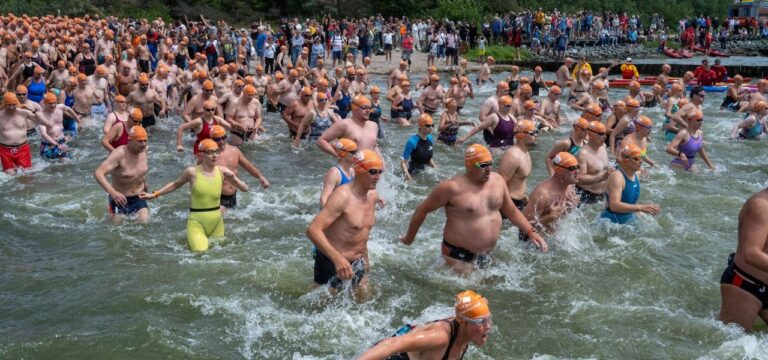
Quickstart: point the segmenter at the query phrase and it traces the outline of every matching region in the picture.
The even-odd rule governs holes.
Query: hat
[[[15,93],[11,92],[6,92],[4,95],[4,104],[5,106],[12,105],[18,105],[19,101]]]
[[[134,121],[141,122],[143,119],[143,114],[140,108],[134,108],[131,112],[130,116]]]
[[[536,103],[534,101],[530,100],[526,100],[524,104],[524,109],[527,110],[535,110],[537,107]]]
[[[44,98],[44,102],[47,104],[56,104],[58,100],[56,95],[54,93],[50,92],[49,92],[45,94]]]
[[[340,138],[331,143],[332,146],[337,155],[342,156],[342,154],[347,153],[356,152],[358,149],[357,144],[353,141],[349,139],[345,138]]]
[[[148,139],[148,135],[146,129],[139,125],[135,125],[129,130],[128,135],[128,136],[130,140],[139,141],[147,141]]]
[[[257,94],[257,90],[254,86],[249,84],[244,87],[244,90],[243,90],[246,95],[255,95]]]
[[[630,99],[626,102],[626,106],[628,107],[635,108],[639,108],[640,104],[639,105],[639,101],[633,98],[634,99]]]
[[[633,122],[638,125],[645,128],[651,128],[653,125],[653,121],[649,118],[646,116],[641,115],[634,119]]]
[[[213,125],[210,129],[209,134],[210,138],[214,139],[215,138],[221,138],[226,136],[226,131],[222,126],[218,125]]]
[[[214,141],[210,139],[203,139],[198,145],[198,150],[199,152],[203,152],[211,150],[216,150],[219,148],[217,143]]]
[[[475,144],[468,146],[464,153],[464,159],[466,167],[472,166],[477,163],[483,163],[492,162],[493,160],[492,156],[489,150],[484,146],[480,144]]]
[[[420,115],[418,122],[419,127],[422,127],[426,125],[433,124],[433,119],[431,115],[424,113]]]
[[[529,120],[519,120],[515,128],[515,133],[518,134],[522,134],[530,132],[536,130],[536,126],[535,123]]]
[[[381,158],[377,153],[371,150],[358,151],[355,157],[353,158],[356,165],[355,164],[354,170],[356,175],[360,175],[368,172],[368,170],[374,169],[383,170],[384,168],[383,160]]]
[[[510,105],[513,103],[513,99],[510,96],[506,95],[502,95],[498,100],[498,102],[499,106],[503,106]]]
[[[591,121],[593,122],[589,122],[588,130],[589,130],[596,133],[605,134],[606,132],[606,128],[604,124],[602,122],[598,121]]]
[[[567,152],[559,152],[552,160],[557,167],[554,172],[562,171],[571,167],[578,165],[578,161],[575,156]]]
[[[148,85],[149,83],[149,78],[147,74],[145,73],[141,73],[138,80],[140,85]]]
[[[366,97],[362,95],[359,95],[354,98],[352,105],[353,109],[355,107],[365,106],[366,105],[370,107],[372,104],[370,100]]]
[[[628,62],[632,62],[632,58],[631,57],[627,57],[625,61]]]
[[[589,122],[585,119],[582,117],[581,117],[577,119],[573,126],[579,128],[583,130],[587,130],[589,126]]]
[[[490,312],[487,299],[471,290],[466,290],[456,295],[455,312],[457,320],[461,322],[483,318],[490,316]]]
[[[214,90],[214,86],[212,81],[208,80],[207,80],[203,83],[202,88],[205,90]]]
[[[642,156],[642,149],[635,144],[633,143],[629,143],[621,149],[621,153],[623,156],[630,157],[638,158],[638,157]]]

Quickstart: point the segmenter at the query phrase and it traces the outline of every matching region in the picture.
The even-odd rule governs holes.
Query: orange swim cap
[[[87,78],[85,74],[83,73],[79,73],[81,74],[78,74],[77,78],[78,82],[85,81],[86,81]]]
[[[234,85],[238,87],[243,86],[245,85],[244,81],[240,79],[237,79],[234,83]]]
[[[374,85],[370,87],[369,93],[372,94],[380,94],[381,92],[380,88],[378,86]]]
[[[35,66],[34,70],[34,74],[35,74],[39,75],[44,73],[44,69],[43,68],[39,66]]]
[[[528,133],[533,131],[537,129],[535,123],[529,120],[522,120],[517,123],[517,124],[515,128],[515,136],[521,136],[521,137]]]
[[[44,102],[47,104],[56,104],[58,100],[55,94],[51,92],[47,92],[44,98]]]
[[[16,88],[16,93],[27,93],[28,91],[27,87],[24,85],[18,85]]]
[[[632,121],[638,125],[647,129],[651,129],[653,125],[653,121],[649,118],[646,116],[642,116],[642,115]]]
[[[450,79],[450,83],[453,84],[458,84],[459,82],[459,80],[455,77],[451,77]]]
[[[513,103],[513,99],[510,96],[506,95],[502,95],[498,100],[499,107],[500,106],[505,106],[510,105]]]
[[[493,158],[489,150],[484,146],[480,144],[475,144],[468,146],[464,153],[464,159],[466,168],[467,167],[473,166],[478,163],[485,163],[492,162]]]
[[[626,157],[629,157],[638,158],[642,156],[642,149],[635,144],[634,143],[630,143],[626,145],[621,149],[621,154]]]
[[[384,168],[383,160],[381,158],[377,153],[371,150],[363,150],[357,152],[356,156],[353,158],[356,165],[354,168],[356,176],[367,172],[370,170],[373,169],[383,170]]]
[[[149,79],[148,74],[144,73],[141,73],[138,80],[140,85],[148,85],[149,83]]]
[[[246,95],[255,95],[257,94],[257,90],[254,86],[249,84],[244,87],[244,90],[243,90]]]
[[[550,93],[557,94],[561,94],[561,92],[562,92],[560,87],[556,85],[555,85],[550,88]]]
[[[434,124],[433,123],[433,119],[431,115],[425,113],[420,115],[418,123],[419,127],[423,127],[426,125]]]
[[[203,83],[202,88],[205,90],[214,90],[214,85],[212,81],[208,80],[207,80]]]
[[[639,104],[638,100],[634,99],[631,99],[626,102],[626,106],[632,108],[639,108],[640,104]]]
[[[129,134],[128,135],[130,140],[137,141],[147,141],[148,139],[148,135],[146,131],[143,127],[139,125],[135,125],[129,130]]]
[[[593,104],[589,104],[585,109],[585,112],[597,117],[601,116],[603,111],[599,105],[595,103],[591,103]]]
[[[301,91],[301,94],[304,95],[311,95],[312,93],[312,91],[310,87],[306,86],[304,86]]]
[[[4,95],[4,106],[13,105],[18,105],[19,101],[15,93],[11,92],[6,92]]]
[[[437,72],[437,68],[435,66],[432,66],[428,67],[428,72],[432,73],[436,73]]]
[[[198,148],[199,152],[205,152],[211,150],[218,150],[218,146],[216,142],[210,139],[204,139],[198,144]]]
[[[602,122],[598,121],[593,121],[589,123],[588,130],[592,132],[594,132],[603,135],[606,133],[606,128],[605,126]]]
[[[143,114],[140,108],[134,108],[131,112],[130,114],[131,118],[135,121],[140,122],[143,120]]]
[[[218,125],[213,125],[215,126],[212,126],[209,132],[209,136],[211,139],[218,138],[222,138],[226,136],[226,131],[222,126]]]
[[[345,138],[340,138],[330,144],[333,146],[334,150],[338,156],[343,157],[343,154],[352,153],[358,150],[357,144],[353,141],[349,139]]]
[[[278,71],[276,73],[275,71],[274,77],[275,75],[275,79],[280,80],[284,79],[284,74],[282,72]]]
[[[581,117],[573,124],[574,128],[579,128],[583,130],[587,130],[589,127],[589,121],[588,121],[582,117]]]
[[[473,320],[483,318],[490,316],[490,311],[487,299],[471,290],[466,290],[456,295],[455,310],[456,317],[458,321],[463,322],[467,320]]]
[[[552,160],[555,166],[556,164],[555,172],[568,170],[567,169],[578,165],[578,161],[575,156],[567,152],[559,152]]]
[[[371,107],[372,105],[371,101],[366,97],[362,95],[359,95],[355,97],[353,102],[352,105],[353,108],[356,107],[366,106]]]
[[[703,119],[704,117],[703,113],[699,110],[695,110],[695,111],[688,113],[687,118],[692,121]]]
[[[521,93],[532,93],[532,87],[528,84],[524,84],[519,87]]]
[[[208,76],[208,74],[206,70],[200,70],[198,73],[198,78],[201,79],[206,79]]]
[[[629,88],[632,89],[640,89],[641,86],[639,82],[632,80],[629,84]]]
[[[439,81],[440,79],[438,75],[437,74],[433,74],[429,77],[430,81]]]
[[[613,107],[625,110],[626,108],[626,103],[624,101],[620,100],[615,102]]]
[[[531,100],[527,100],[524,104],[524,109],[527,110],[536,110],[537,105],[536,104],[535,102]]]

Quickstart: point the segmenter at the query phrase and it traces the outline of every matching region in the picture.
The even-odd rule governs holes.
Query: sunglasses
[[[525,133],[531,136],[538,136],[539,132],[539,130],[535,130],[533,131],[527,132]]]
[[[639,157],[624,156],[625,158],[634,160],[635,161],[641,161],[642,159],[642,157],[638,156]]]
[[[202,91],[207,92],[212,92],[215,91],[211,89],[211,90],[206,89]]]
[[[642,124],[635,122],[634,123],[636,126],[644,128],[650,131],[651,129],[652,131],[653,126],[646,126]]]
[[[461,316],[462,320],[470,324],[478,326],[484,325],[492,323],[492,319],[490,315],[489,316],[475,319],[471,319],[464,316]]]
[[[212,150],[204,151],[202,152],[208,155],[218,155],[220,152],[220,150],[216,149],[217,150]]]
[[[17,96],[25,96],[28,94],[26,93],[16,93]]]
[[[565,169],[572,172],[580,169],[580,165],[577,165],[579,164],[573,166],[567,167],[557,164],[557,166]]]
[[[491,167],[493,164],[493,162],[486,162],[482,163],[476,163],[473,165],[477,168],[484,169]]]
[[[222,137],[212,138],[211,139],[216,142],[220,142],[226,140],[227,137],[225,136]]]
[[[216,110],[216,108],[205,108],[204,110],[208,112],[215,112]]]
[[[588,131],[595,133],[601,136],[605,136],[607,134],[604,132],[599,132],[594,130],[588,129]]]
[[[385,170],[383,169],[369,169],[367,170],[370,175],[373,176],[379,175],[384,173]]]
[[[369,106],[358,106],[358,109],[365,111],[367,110],[371,110],[371,107]]]
[[[424,127],[427,128],[432,128],[433,126],[433,124],[425,124]]]

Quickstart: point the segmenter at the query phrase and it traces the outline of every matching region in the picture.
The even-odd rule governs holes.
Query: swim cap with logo
[[[244,87],[244,90],[243,90],[246,95],[255,95],[257,94],[257,90],[254,86],[249,84]]]
[[[626,145],[621,149],[621,154],[626,157],[631,157],[638,158],[642,156],[642,149],[635,144],[634,143],[630,143]]]
[[[585,113],[586,112],[594,116],[598,117],[602,115],[602,111],[601,107],[597,104],[595,103],[591,103],[593,104],[589,104],[585,109]]]
[[[489,150],[484,146],[480,144],[475,144],[468,146],[464,153],[464,158],[465,166],[469,167],[474,165],[478,163],[483,163],[492,162],[493,158]]]
[[[529,120],[519,120],[515,128],[515,137],[519,136],[521,137],[532,131],[536,130],[536,126],[535,123]]]
[[[198,148],[199,152],[203,152],[211,150],[216,150],[219,148],[216,142],[210,139],[204,139],[198,144]]]
[[[143,127],[139,125],[134,125],[129,131],[128,136],[130,140],[139,141],[147,141],[148,139],[148,135],[146,131]]]
[[[341,138],[331,143],[334,150],[338,156],[343,157],[343,154],[351,153],[356,152],[358,148],[356,143],[349,139],[345,138]]]
[[[226,131],[222,126],[218,125],[213,125],[215,126],[212,126],[209,133],[209,137],[212,139],[217,138],[221,138],[226,136]]]
[[[606,133],[606,128],[604,124],[602,122],[598,121],[591,121],[593,122],[589,122],[588,130],[589,130],[596,133],[605,135],[604,134]]]
[[[418,123],[419,127],[422,127],[429,124],[433,124],[433,119],[431,115],[425,113],[420,115]]]
[[[560,152],[552,160],[555,166],[556,164],[555,172],[564,171],[569,168],[578,165],[578,161],[575,156],[567,152]]]
[[[57,103],[58,100],[55,94],[50,92],[47,92],[44,98],[44,102],[47,104],[53,104]]]
[[[11,92],[6,92],[4,95],[4,106],[13,105],[18,105],[19,101],[15,93]]]
[[[466,319],[473,320],[483,318],[490,316],[490,311],[487,299],[471,290],[466,290],[456,295],[455,312],[457,320],[462,322],[468,320]]]
[[[362,95],[359,95],[355,97],[353,102],[352,105],[353,108],[357,107],[366,106],[370,107],[372,104],[370,100],[366,97]]]
[[[367,171],[373,169],[383,170],[384,166],[383,162],[380,156],[375,152],[371,150],[364,150],[362,151],[358,151],[356,155],[353,159],[355,164],[354,170],[356,175],[358,175],[369,172]]]
[[[214,85],[212,81],[208,80],[207,80],[203,83],[202,88],[205,90],[212,90],[214,89]]]

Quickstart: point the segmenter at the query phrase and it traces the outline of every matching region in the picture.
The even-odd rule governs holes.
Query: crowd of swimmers
[[[251,68],[243,61],[226,62],[222,58],[211,68],[203,53],[189,54],[189,67],[178,67],[175,61],[187,39],[183,33],[164,38],[167,28],[159,19],[115,35],[106,22],[95,18],[0,16],[0,71],[6,87],[0,114],[0,158],[5,173],[15,174],[31,167],[31,140],[38,139],[41,158],[54,161],[71,159],[78,131],[100,132],[107,156],[94,172],[95,181],[108,193],[111,223],[121,223],[126,217],[143,223],[149,219],[148,203],[190,183],[190,203],[186,234],[190,249],[202,253],[210,248],[209,238],[225,235],[223,212],[237,208],[237,193],[250,190],[247,182],[240,178],[240,167],[256,179],[265,190],[271,185],[266,177],[239,149],[245,143],[259,141],[267,112],[284,120],[294,148],[307,141],[337,161],[323,176],[319,211],[307,228],[307,236],[314,245],[314,283],[335,292],[347,283],[361,302],[368,297],[370,264],[367,245],[377,209],[386,204],[375,189],[387,167],[379,145],[388,127],[417,125],[398,160],[404,181],[417,181],[426,168],[461,160],[433,157],[434,146],[463,146],[464,171],[438,183],[414,211],[401,242],[407,246],[413,244],[428,214],[445,209],[441,255],[450,270],[461,276],[488,267],[505,219],[519,229],[519,239],[544,253],[550,249],[546,239],[558,230],[558,221],[579,206],[601,206],[600,219],[619,224],[631,223],[639,212],[655,216],[662,210],[657,204],[640,202],[642,165],[659,166],[665,155],[649,153],[648,144],[653,136],[666,141],[669,166],[685,171],[695,170],[697,157],[710,169],[715,168],[704,147],[704,87],[688,84],[696,78],[690,73],[679,79],[670,78],[671,67],[665,64],[650,91],[644,91],[638,81],[628,83],[628,94],[620,99],[609,99],[608,67],[593,73],[588,61],[567,59],[556,73],[555,85],[543,80],[541,68],[535,68],[531,78],[523,76],[515,66],[506,80],[495,82],[495,89],[474,115],[462,110],[467,100],[476,96],[473,84],[490,83],[493,58],[489,57],[476,75],[469,73],[464,59],[444,84],[435,67],[429,67],[426,74],[411,73],[403,60],[387,75],[385,88],[370,84],[367,58],[328,71],[321,56],[311,68],[304,52],[285,74],[266,75],[260,63]],[[721,280],[723,304],[720,318],[751,330],[752,320],[768,306],[764,290],[768,279],[768,189],[748,199],[739,218],[739,244]],[[456,296],[455,318],[401,329],[396,337],[382,341],[361,356],[366,359],[424,357],[460,358],[469,343],[484,345],[491,323],[488,301],[470,290]],[[177,179],[153,191],[147,187],[148,143],[158,117],[178,113],[180,120],[175,135],[176,151],[185,152],[185,134],[194,134],[195,164],[181,170]],[[743,87],[743,79],[736,75],[723,107],[747,114],[730,134],[734,138],[757,140],[766,128],[768,80],[759,80],[755,92]],[[529,151],[537,146],[539,137],[564,126],[568,136],[553,143],[541,165],[550,176],[530,189],[526,181],[534,167]],[[664,120],[658,135],[652,132],[656,122],[642,112],[655,106],[664,110]],[[158,33],[156,58],[145,43]],[[566,106],[580,114],[573,122],[562,114]],[[390,117],[383,116],[380,96],[390,103]],[[98,129],[84,127],[86,117],[100,122]],[[123,38],[130,48],[118,48],[114,37]],[[157,59],[157,67],[145,62]],[[416,99],[411,88],[421,91]]]

